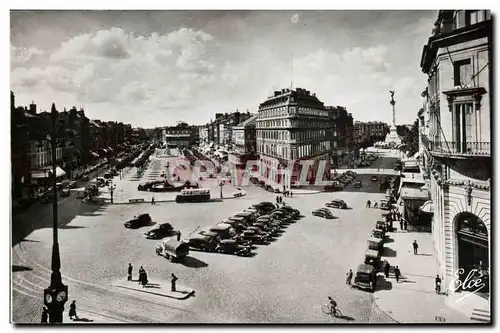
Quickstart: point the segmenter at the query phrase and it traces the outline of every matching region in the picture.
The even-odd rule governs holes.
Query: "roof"
[[[401,191],[401,198],[404,199],[415,199],[428,200],[429,198],[429,194],[428,190],[417,189],[413,188],[402,188]]]
[[[255,115],[251,117],[237,125],[236,127],[243,127],[253,125],[255,125],[257,117],[257,115]]]

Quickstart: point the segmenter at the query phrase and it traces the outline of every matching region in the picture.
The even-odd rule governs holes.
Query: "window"
[[[474,10],[470,11],[467,11],[466,14],[466,21],[467,25],[472,25],[480,22],[485,20],[485,15],[483,10]]]
[[[453,120],[454,122],[453,127],[455,146],[456,152],[464,153],[468,152],[472,147],[471,143],[474,141],[473,134],[473,128],[474,116],[473,111],[472,104],[456,104],[454,110]]]
[[[471,69],[471,63],[470,59],[463,59],[465,60],[455,61],[453,65],[454,67],[454,85],[456,86],[460,86],[469,84],[471,82],[469,82],[472,76]]]

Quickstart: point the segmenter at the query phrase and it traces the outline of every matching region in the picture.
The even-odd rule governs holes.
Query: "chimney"
[[[37,111],[37,108],[36,103],[35,105],[33,100],[29,107],[29,113],[33,115],[36,115]]]
[[[276,96],[280,95],[280,91],[274,91],[274,96]]]

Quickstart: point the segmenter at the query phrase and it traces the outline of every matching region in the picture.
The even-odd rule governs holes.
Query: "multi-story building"
[[[335,149],[333,151],[333,156],[332,163],[334,167],[338,167],[342,165],[349,164],[353,157],[353,151],[354,147],[353,142],[353,119],[352,114],[347,112],[346,108],[341,106],[327,106],[326,108],[331,112],[334,119],[337,136],[336,139],[337,144]]]
[[[180,122],[175,126],[168,126],[163,129],[163,144],[170,148],[174,148],[182,146],[186,147],[198,141],[199,136],[197,127],[191,126],[184,122]]]
[[[309,160],[313,164],[306,176],[307,181],[314,181],[319,167],[319,161],[325,160],[326,164],[323,170],[323,175],[329,176],[332,151],[336,148],[336,133],[333,115],[315,95],[304,89],[298,87],[296,90],[284,89],[280,91],[275,91],[273,95],[260,104],[256,121],[257,139],[257,151],[260,157],[260,173],[270,181],[286,188],[297,185],[300,178],[301,168],[298,160]]]
[[[257,117],[256,115],[238,124],[240,125],[232,127],[232,135],[233,151],[229,154],[228,161],[234,165],[238,168],[244,168],[248,160],[257,160],[256,150],[256,121]]]
[[[248,119],[252,116],[248,111],[244,113],[237,111],[232,113],[218,113],[215,115],[215,119],[211,124],[208,131],[209,133],[209,141],[214,142],[214,144],[218,146],[217,148],[223,148],[227,150],[231,150],[233,145],[232,138],[232,128],[235,126]]]
[[[423,72],[428,75],[428,88],[425,95],[429,117],[429,132],[421,131],[419,136],[425,148],[426,166],[431,169],[430,187],[434,214],[432,229],[440,272],[444,279],[444,285],[449,286],[459,269],[463,269],[462,280],[471,272],[474,279],[479,276],[472,269],[480,270],[485,276],[481,279],[487,285],[478,292],[489,294],[489,279],[491,232],[490,182],[492,175],[492,162],[490,146],[491,139],[492,71],[492,24],[489,10],[441,10],[438,15],[432,35],[423,49],[420,66]]]
[[[209,128],[209,124],[204,124],[206,125],[199,126],[198,130],[199,134],[199,141],[204,143],[208,143],[209,139],[209,134],[208,136]]]
[[[389,125],[383,122],[378,121],[374,122],[367,122],[355,121],[353,128],[353,133],[355,144],[360,145],[365,142],[367,143],[369,142],[371,143],[379,141],[384,140],[386,136],[389,132]]]

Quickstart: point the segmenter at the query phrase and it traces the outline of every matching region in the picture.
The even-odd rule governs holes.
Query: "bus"
[[[183,189],[180,194],[176,196],[176,202],[178,203],[191,202],[205,202],[210,200],[210,191],[209,189],[199,188],[191,188],[187,189]]]

